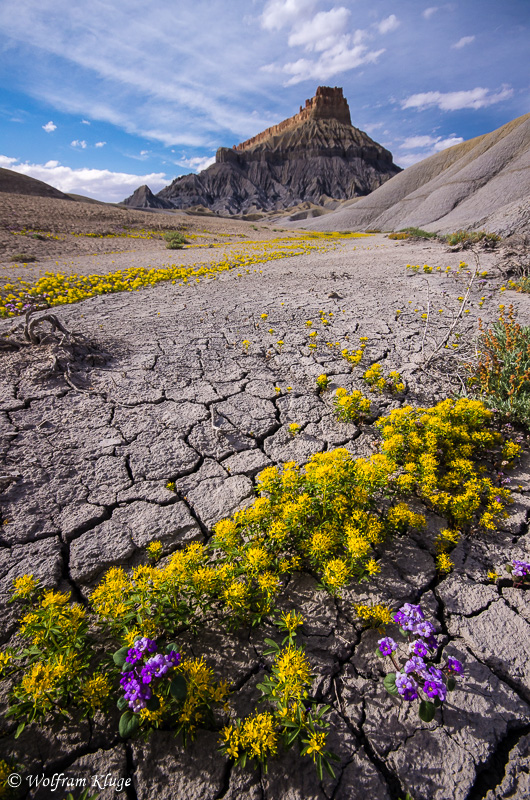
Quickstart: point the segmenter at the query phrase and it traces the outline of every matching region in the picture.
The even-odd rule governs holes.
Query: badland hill
[[[393,163],[391,153],[360,130],[352,126],[349,108],[341,88],[318,87],[316,93],[296,115],[231,148],[222,147],[217,151],[215,164],[200,173],[181,176],[155,195],[145,185],[123,202],[130,207],[153,208],[187,208],[201,205],[220,214],[244,214],[288,208],[307,201],[324,206],[336,201],[367,195],[401,170]]]
[[[447,233],[458,229],[479,228],[495,232],[503,236],[528,229],[530,225],[530,114],[526,114],[491,132],[456,145],[425,159],[401,172],[370,195],[351,202],[346,201],[341,208],[318,220],[311,220],[311,228],[326,230],[362,230],[368,228],[392,230],[413,226],[436,232]]]

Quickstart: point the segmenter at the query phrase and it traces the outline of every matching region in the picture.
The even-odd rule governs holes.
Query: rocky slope
[[[391,154],[362,131],[352,126],[348,104],[342,93],[342,89],[319,87],[316,94],[298,114],[232,148],[221,148],[217,151],[215,164],[197,175],[192,174],[179,177],[155,196],[145,187],[141,187],[124,203],[134,207],[160,207],[159,203],[168,208],[186,208],[201,205],[220,213],[241,214],[287,208],[308,201],[324,206],[331,199],[344,199],[368,194],[401,170],[393,163]]]
[[[527,228],[530,222],[530,113],[514,120],[492,132],[457,145],[434,155],[406,169],[368,197],[359,199],[350,207],[344,207],[311,224],[311,228],[327,230],[345,230],[371,228],[387,230],[416,226],[432,231],[451,232],[461,228],[482,228],[505,235]]]

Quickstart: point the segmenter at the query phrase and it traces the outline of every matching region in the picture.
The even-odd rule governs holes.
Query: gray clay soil
[[[382,413],[401,403],[432,404],[456,388],[436,372],[428,375],[419,369],[428,286],[433,316],[430,332],[440,336],[465,279],[440,273],[410,275],[406,263],[456,268],[464,253],[450,253],[440,243],[398,243],[379,236],[338,245],[335,250],[272,262],[238,278],[235,271],[189,286],[162,284],[140,292],[109,295],[54,309],[64,325],[83,334],[108,355],[104,368],[78,363],[75,381],[87,391],[76,391],[61,378],[42,378],[49,356],[37,347],[1,356],[0,417],[2,472],[18,477],[4,489],[0,546],[0,625],[4,642],[16,632],[16,608],[7,604],[14,577],[31,571],[48,586],[71,590],[83,600],[110,566],[140,563],[149,540],[162,540],[166,554],[192,540],[206,540],[214,523],[252,499],[255,475],[266,465],[292,460],[304,463],[315,453],[343,445],[357,456],[372,453],[375,432],[334,421],[331,391],[319,396],[314,379],[325,371],[337,386],[361,388],[361,369],[352,372],[329,341],[356,348],[360,336],[369,337],[363,365],[375,362],[400,370],[409,387],[404,398],[379,401]],[[302,639],[315,671],[314,696],[332,706],[330,746],[340,757],[335,780],[318,781],[313,767],[291,752],[271,761],[268,773],[230,767],[217,750],[217,732],[203,729],[186,749],[171,733],[157,731],[148,739],[124,743],[117,734],[116,718],[51,729],[29,728],[14,742],[12,722],[2,721],[1,757],[13,756],[29,774],[65,773],[72,777],[110,774],[133,779],[123,797],[152,800],[399,800],[408,792],[416,800],[522,800],[530,795],[530,607],[527,591],[488,584],[487,572],[513,558],[527,558],[530,497],[530,460],[526,456],[514,475],[515,495],[509,518],[498,531],[463,539],[452,554],[455,570],[444,578],[435,572],[433,538],[444,522],[431,514],[427,533],[395,539],[383,547],[383,570],[371,583],[354,584],[337,601],[318,589],[312,577],[301,573],[290,580],[281,601],[286,608],[297,607],[305,617]],[[398,607],[405,602],[420,602],[430,615],[448,649],[466,664],[461,686],[428,725],[418,720],[415,709],[397,702],[382,688],[383,666],[374,653],[377,632],[361,629],[352,603],[371,599]],[[266,626],[229,635],[214,626],[181,643],[242,689],[235,695],[238,714],[249,713],[259,694],[255,686],[263,676],[263,639],[276,629]],[[476,336],[478,315],[487,322],[497,316],[499,303],[514,301],[522,324],[530,324],[530,298],[510,292],[500,294],[494,254],[485,254],[482,265],[491,275],[471,291],[471,310],[460,330],[470,341]],[[308,318],[319,332],[317,351],[308,351]],[[22,795],[38,799],[59,796],[47,789]],[[320,308],[332,322],[325,330],[318,324]],[[302,426],[296,438],[287,429],[292,421]],[[127,254],[115,255],[116,266],[126,266]],[[105,789],[100,798],[116,797],[114,789]],[[176,481],[177,494],[166,488],[167,481]],[[13,323],[4,320],[0,333]]]

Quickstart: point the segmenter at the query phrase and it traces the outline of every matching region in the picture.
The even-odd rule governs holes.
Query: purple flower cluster
[[[173,650],[166,654],[156,653],[157,645],[155,641],[145,637],[136,641],[133,647],[129,649],[125,661],[128,668],[121,673],[120,684],[124,690],[124,696],[129,706],[135,713],[146,707],[147,702],[153,697],[153,679],[161,678],[178,665],[181,659],[180,654]]]
[[[530,563],[519,560],[514,559],[512,562],[512,576],[519,578],[525,578],[530,576]]]
[[[404,665],[402,671],[397,671],[395,677],[395,683],[398,693],[408,702],[418,698],[420,688],[428,698],[442,702],[446,699],[448,691],[446,677],[452,674],[461,674],[463,670],[462,663],[455,658],[449,657],[444,668],[440,669],[425,661],[438,645],[438,641],[434,635],[435,629],[433,625],[425,619],[420,606],[407,603],[394,615],[394,620],[406,634],[409,639],[408,650],[409,658]],[[390,656],[398,670],[398,665],[392,654],[397,650],[398,646],[395,640],[388,636],[378,640],[378,648],[381,655]],[[420,637],[412,640],[413,636]]]

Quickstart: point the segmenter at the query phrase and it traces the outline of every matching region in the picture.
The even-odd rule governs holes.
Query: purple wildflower
[[[397,649],[397,643],[390,637],[384,637],[378,641],[379,649],[382,655],[388,656]]]
[[[424,658],[429,654],[429,648],[427,644],[420,639],[414,641],[409,644],[408,649],[410,654],[414,656],[418,656]]]
[[[530,575],[530,563],[515,559],[512,562],[512,575],[519,578],[523,578]]]
[[[397,673],[395,680],[396,686],[400,695],[407,701],[411,701],[417,698],[418,694],[417,690],[418,686],[414,679],[402,673]]]
[[[423,638],[427,638],[433,635],[435,631],[434,626],[429,621],[423,620],[416,624],[414,628],[414,632]]]
[[[438,645],[438,641],[435,636],[432,635],[424,639],[426,645],[432,650],[433,650],[437,649]]]
[[[404,670],[407,674],[415,672],[422,673],[426,669],[426,665],[422,657],[414,656],[406,662],[404,666]]]
[[[425,671],[426,677],[432,679],[436,682],[443,682],[443,674],[440,669],[433,666],[429,666]]]
[[[455,658],[449,656],[447,662],[447,667],[453,672],[458,673],[456,674],[461,674],[463,670],[463,666],[461,662]]]
[[[446,699],[447,691],[445,684],[441,681],[430,680],[426,680],[423,687],[423,690],[427,695],[430,698],[438,697],[442,702]]]

